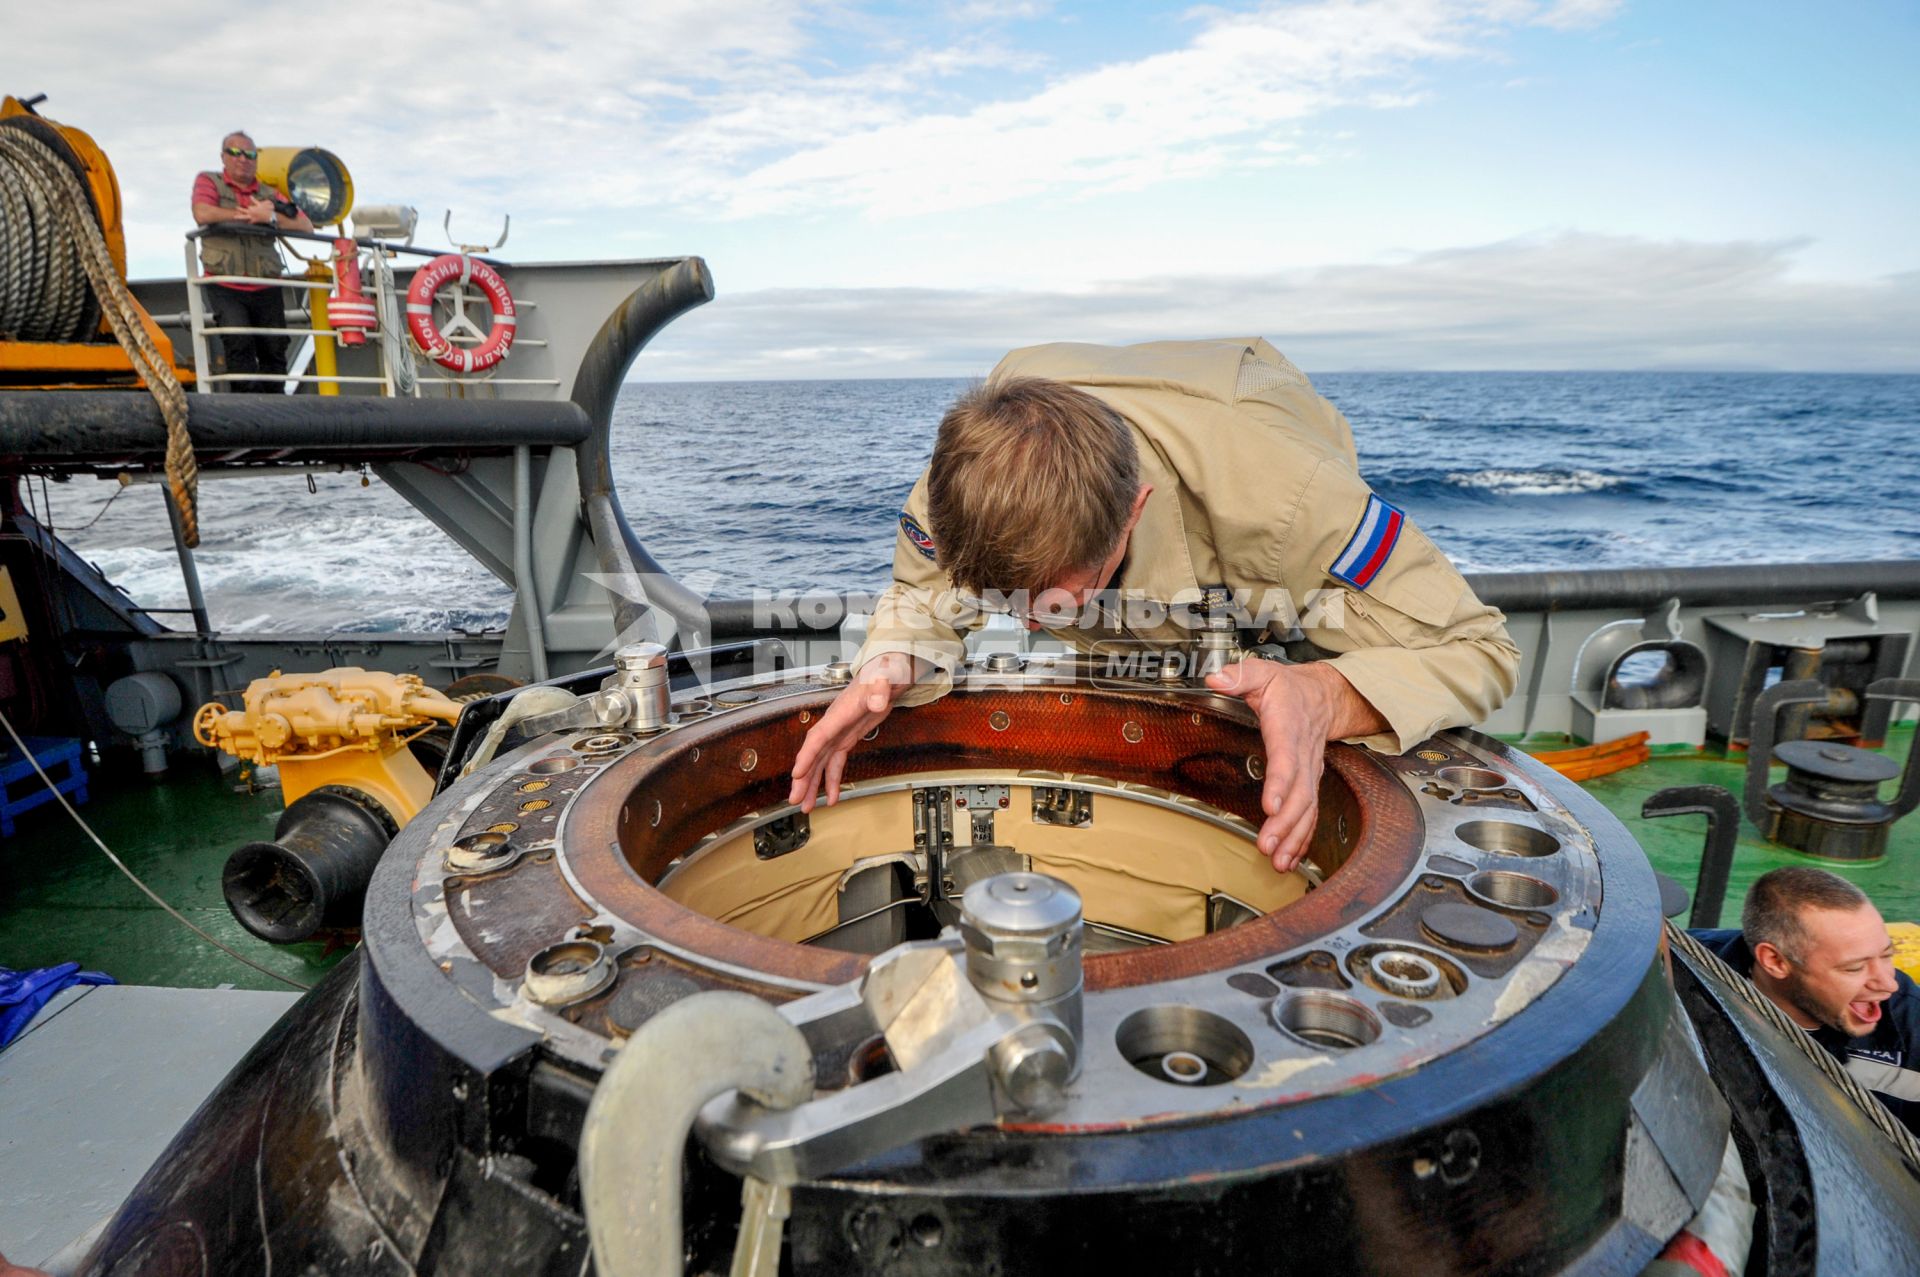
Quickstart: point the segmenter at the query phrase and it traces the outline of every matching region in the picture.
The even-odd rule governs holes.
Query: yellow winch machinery
[[[357,927],[367,882],[390,838],[432,798],[433,780],[407,746],[435,726],[456,721],[462,706],[416,677],[345,667],[312,674],[276,674],[250,683],[237,710],[215,702],[202,705],[193,723],[196,740],[259,766],[277,766],[286,806],[271,841],[250,843],[234,853],[223,872],[223,890],[236,917],[255,934],[278,943],[306,938],[322,927]]]
[[[406,747],[409,741],[438,724],[457,721],[461,706],[411,674],[396,675],[352,666],[309,674],[280,674],[253,681],[243,695],[243,707],[235,711],[215,701],[203,705],[195,716],[194,733],[199,742],[260,766],[278,766],[284,799],[289,807],[306,794],[329,784],[358,788],[377,799],[398,825],[407,822],[431,797],[433,780]]]

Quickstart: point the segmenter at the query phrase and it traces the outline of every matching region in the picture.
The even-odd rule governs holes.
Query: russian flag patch
[[[903,512],[899,520],[899,525],[910,542],[921,555],[930,560],[937,560],[937,551],[932,537],[911,515]]]
[[[1370,493],[1365,512],[1356,531],[1328,570],[1330,576],[1356,589],[1365,590],[1376,577],[1387,561],[1395,546],[1405,521],[1404,513]]]

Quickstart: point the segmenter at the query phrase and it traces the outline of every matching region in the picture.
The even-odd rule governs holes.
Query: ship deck
[[[1661,790],[1673,786],[1712,784],[1720,786],[1742,798],[1747,755],[1689,751],[1654,754],[1646,763],[1581,784],[1625,824],[1656,868],[1693,891],[1705,838],[1706,818],[1685,816],[1648,819],[1639,815],[1644,801]],[[1826,868],[1855,883],[1872,898],[1890,923],[1920,921],[1920,818],[1909,818],[1893,826],[1887,855],[1875,861],[1850,863],[1811,857],[1764,840],[1744,815],[1719,926],[1737,926],[1741,908],[1754,879],[1775,868],[1797,864]],[[1896,724],[1880,752],[1903,763],[1914,743],[1915,724]],[[1778,783],[1785,769],[1775,767],[1771,783]]]
[[[183,927],[152,902],[108,861],[56,803],[19,815],[15,835],[0,841],[0,964],[21,971],[72,961],[128,984],[193,988],[288,989],[289,985],[233,960]],[[243,929],[225,905],[220,878],[227,856],[245,842],[270,838],[283,807],[278,790],[236,791],[234,777],[220,775],[210,760],[177,760],[163,780],[95,778],[91,800],[77,809],[99,837],[161,896],[206,932],[300,987],[312,985],[347,952],[337,939],[280,946],[259,940]]]
[[[289,986],[229,958],[186,930],[146,898],[99,853],[58,806],[49,804],[21,816],[15,835],[0,841],[0,965],[26,970],[71,961],[129,984],[195,988],[285,989]],[[208,765],[178,762],[164,783],[95,781],[93,799],[79,810],[104,840],[163,897],[205,930],[288,981],[310,986],[348,951],[342,937],[280,947],[256,940],[231,917],[220,892],[221,870],[228,855],[243,842],[270,837],[281,808],[278,791],[244,792]],[[1692,890],[1704,839],[1703,817],[1642,818],[1644,799],[1669,785],[1716,784],[1740,793],[1745,757],[1686,752],[1657,754],[1646,763],[1583,785],[1621,819],[1658,869]],[[1735,926],[1746,892],[1757,876],[1780,865],[1811,862],[1834,870],[1867,890],[1890,922],[1920,921],[1920,816],[1896,824],[1888,855],[1877,861],[1852,864],[1815,860],[1764,841],[1744,822],[1721,924]],[[1895,727],[1883,752],[1902,760],[1914,744],[1914,726]]]

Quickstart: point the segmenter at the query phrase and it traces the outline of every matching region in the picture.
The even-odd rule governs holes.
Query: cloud
[[[1602,25],[1615,17],[1624,6],[1624,0],[1556,0],[1531,20],[1536,25],[1564,30],[1593,28]]]
[[[1536,13],[1533,6],[1461,4],[1448,0],[1378,0],[1265,8],[1249,13],[1208,13],[1185,47],[1060,77],[1031,95],[987,101],[960,112],[926,113],[846,129],[737,176],[714,194],[724,211],[736,217],[838,205],[885,217],[975,207],[1067,188],[1132,189],[1175,176],[1191,176],[1249,165],[1273,133],[1345,104],[1395,108],[1414,100],[1400,85],[1421,62],[1468,56],[1504,15]]]
[[[693,380],[980,375],[1011,347],[1060,339],[1111,343],[1260,332],[1309,369],[1679,369],[1920,371],[1920,272],[1858,284],[1806,281],[1791,272],[1801,241],[1704,243],[1560,233],[1414,255],[1397,263],[1348,265],[1243,278],[1140,278],[1080,291],[881,289],[770,290],[726,297],[683,318],[657,340],[634,370],[648,379]]]
[[[33,86],[51,93],[43,113],[91,132],[113,158],[129,208],[134,257],[148,269],[178,269],[191,175],[216,164],[219,137],[243,127],[263,144],[320,144],[347,158],[361,200],[416,203],[431,224],[447,206],[491,228],[502,214],[589,214],[606,222],[617,209],[645,202],[636,183],[608,181],[661,155],[689,112],[704,117],[703,92],[714,86],[781,84],[812,46],[811,11],[801,0],[654,0],[614,11],[586,0],[553,0],[533,7],[502,0],[422,0],[399,17],[389,7],[349,2],[318,12],[311,5],[256,3],[241,16],[227,3],[170,4],[163,22],[138,0],[97,0],[84,6],[25,6],[7,15],[7,51],[31,50]]]
[[[1592,0],[1337,0],[1193,10],[1167,27],[1176,47],[1097,65],[1060,66],[1053,55],[1011,45],[1007,19],[1041,15],[1045,6],[998,0],[963,0],[944,24],[828,0],[654,0],[630,7],[561,0],[530,7],[505,0],[422,0],[401,18],[362,0],[327,7],[262,1],[237,22],[230,3],[174,3],[161,23],[138,0],[97,0],[84,6],[26,6],[7,18],[8,51],[27,50],[50,115],[91,130],[114,158],[129,205],[133,257],[144,271],[175,268],[191,173],[213,164],[220,134],[244,126],[263,144],[324,144],[349,160],[362,199],[415,203],[431,225],[444,207],[489,228],[507,211],[526,224],[561,215],[580,219],[580,240],[629,228],[636,219],[815,215],[838,210],[889,218],[1053,195],[1075,197],[1269,165],[1273,141],[1297,144],[1308,122],[1336,108],[1401,109],[1419,100],[1422,70],[1440,61],[1496,56],[1502,34],[1534,22],[1559,26],[1603,20],[1611,9]]]
[[[980,23],[1036,19],[1051,11],[1052,5],[1041,0],[957,0],[946,6],[945,12],[952,21],[964,23]]]

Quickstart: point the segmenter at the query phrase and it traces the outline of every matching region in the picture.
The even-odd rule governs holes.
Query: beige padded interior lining
[[[1008,808],[996,814],[994,841],[1031,856],[1034,870],[1061,878],[1081,892],[1086,919],[1175,941],[1205,935],[1208,895],[1222,892],[1264,913],[1298,900],[1310,884],[1299,872],[1277,874],[1246,833],[1221,827],[1187,813],[1109,793],[1094,793],[1092,824],[1077,828],[1036,823],[1032,816],[1032,785],[1013,783]],[[851,797],[812,812],[810,840],[801,849],[765,862],[755,857],[750,830],[709,846],[682,864],[661,887],[667,895],[689,908],[746,930],[794,942],[808,940],[838,925],[840,880],[855,859],[913,850],[912,797],[908,790]],[[964,813],[956,820],[956,836],[966,838]]]

